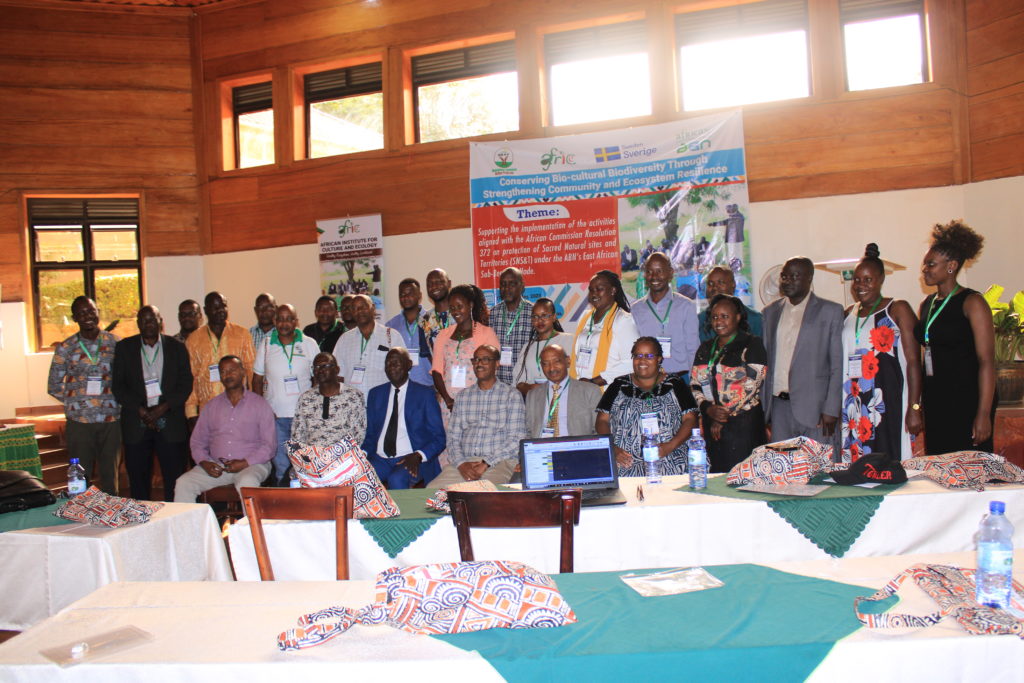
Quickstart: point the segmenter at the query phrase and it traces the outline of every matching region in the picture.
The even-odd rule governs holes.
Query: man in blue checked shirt
[[[431,374],[431,351],[425,335],[420,325],[424,310],[421,304],[422,294],[419,281],[414,278],[405,278],[399,284],[399,301],[402,308],[401,312],[386,322],[386,326],[399,332],[403,340],[412,364],[408,380],[430,387],[432,391],[434,386]]]

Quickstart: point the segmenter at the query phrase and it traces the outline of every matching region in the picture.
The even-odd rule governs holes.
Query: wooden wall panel
[[[1018,0],[968,0],[966,9],[967,82],[972,179],[981,180],[1024,174],[1024,39],[1024,4]]]
[[[22,300],[29,294],[23,290],[26,268],[23,247],[24,222],[22,197],[33,194],[85,194],[138,193],[143,199],[144,256],[199,253],[199,187],[196,169],[196,139],[192,115],[192,71],[190,18],[188,12],[123,9],[63,9],[55,7],[0,6],[0,100],[6,104],[0,110],[0,277],[4,301]]]

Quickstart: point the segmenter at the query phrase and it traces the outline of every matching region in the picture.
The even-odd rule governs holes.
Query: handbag
[[[832,446],[817,442],[807,437],[801,436],[789,440],[771,443],[755,448],[750,456],[733,467],[727,475],[727,485],[763,484],[769,485],[805,484],[816,475],[831,469]]]
[[[102,491],[95,486],[90,486],[86,491],[70,499],[54,512],[55,516],[71,521],[85,523],[96,526],[119,528],[148,522],[154,513],[164,507],[163,502],[140,501],[130,498],[112,496]]]
[[[947,488],[973,488],[979,491],[984,490],[985,483],[1024,483],[1024,470],[999,455],[978,451],[958,451],[937,455],[919,456],[908,459],[902,463],[905,470],[919,472],[928,478]]]
[[[547,628],[576,623],[577,618],[558,590],[551,577],[521,563],[497,561],[478,561],[391,568],[377,575],[375,603],[358,610],[335,606],[299,617],[297,627],[279,634],[277,643],[280,650],[291,651],[312,647],[337,637],[356,624],[371,625],[386,624],[412,634],[435,635],[477,631],[495,628]]]
[[[19,470],[0,470],[0,514],[15,511],[22,511],[32,508],[53,504],[56,500],[53,494],[40,479],[25,471]]]
[[[903,571],[874,594],[868,597],[859,597],[854,600],[854,611],[859,621],[869,628],[902,629],[924,628],[938,623],[945,618],[952,617],[969,633],[976,635],[994,634],[1001,635],[1011,634],[1024,638],[1024,624],[1009,611],[982,605],[975,601],[975,569],[954,567],[946,565],[916,564]],[[861,612],[860,605],[864,602],[883,600],[895,594],[906,578],[912,578],[919,587],[937,602],[940,611],[925,615],[896,614],[892,613],[866,614]],[[1024,592],[1024,588],[1018,581],[1013,581],[1011,595],[1013,607],[1018,610],[1022,609],[1021,596]]]
[[[364,453],[355,441],[347,437],[334,444],[324,447],[305,444],[291,440],[285,443],[286,452],[302,487],[311,488],[349,486],[353,487],[353,516],[357,519],[390,518],[400,515],[400,509],[381,482],[372,465],[368,462]]]

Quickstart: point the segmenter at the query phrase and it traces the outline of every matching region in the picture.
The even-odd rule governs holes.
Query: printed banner
[[[376,316],[379,321],[385,317],[382,289],[383,277],[383,248],[381,214],[363,216],[322,220],[316,222],[318,239],[322,294],[333,296],[337,304],[345,294],[368,294],[376,303]]]
[[[563,321],[575,321],[587,309],[586,288],[592,274],[605,268],[621,274],[628,297],[637,298],[646,293],[642,266],[650,254],[661,250],[670,257],[676,272],[675,288],[688,297],[703,300],[705,274],[716,264],[728,265],[736,275],[737,293],[748,305],[753,303],[750,281],[748,205],[741,111],[623,130],[541,139],[470,144],[470,186],[473,239],[477,254],[475,279],[493,304],[501,271],[512,265],[525,273],[527,298],[552,297]]]

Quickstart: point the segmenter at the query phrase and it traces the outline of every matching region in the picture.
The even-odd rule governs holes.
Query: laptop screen
[[[540,439],[525,439],[520,442],[520,460],[524,490],[548,488],[608,488],[617,487],[617,472],[610,435],[592,435],[588,436],[560,437]]]

